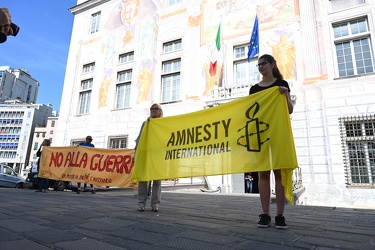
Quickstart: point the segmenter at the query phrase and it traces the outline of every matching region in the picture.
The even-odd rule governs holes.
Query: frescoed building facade
[[[270,53],[276,58],[278,66],[290,85],[296,109],[291,117],[299,165],[295,175],[296,188],[299,192],[296,203],[310,205],[349,206],[375,206],[375,201],[370,201],[374,194],[375,172],[375,105],[374,56],[373,49],[375,1],[369,0],[320,1],[306,0],[188,0],[80,0],[69,10],[75,15],[58,125],[54,145],[70,146],[90,134],[94,139],[95,146],[105,148],[133,148],[142,123],[148,116],[151,103],[161,103],[166,117],[201,110],[248,95],[250,86],[261,80],[257,68],[257,56],[247,61],[249,42],[256,14],[259,21],[259,40],[260,54]],[[225,176],[207,177],[211,186],[221,188],[222,192],[244,192],[243,174]],[[213,72],[212,62],[217,62]]]

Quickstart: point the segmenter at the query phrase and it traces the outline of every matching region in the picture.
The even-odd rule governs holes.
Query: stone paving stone
[[[0,225],[1,228],[14,232],[32,232],[35,230],[42,230],[46,228],[47,227],[41,226],[37,224],[26,222],[20,219],[4,219],[6,220],[1,220]]]
[[[226,245],[230,245],[239,243],[244,241],[244,239],[240,237],[233,236],[222,234],[218,234],[214,232],[212,233],[193,231],[189,231],[182,233],[178,236],[181,237],[199,241],[211,243],[218,243]]]
[[[25,214],[22,216],[22,220],[26,222],[34,223],[40,225],[42,225],[50,223],[50,219],[49,221],[47,217],[46,219],[40,217],[38,212],[36,215],[29,214]],[[53,214],[52,216],[54,216]]]
[[[0,250],[1,248],[2,242],[9,241],[22,240],[23,238],[12,232],[4,229],[0,228]]]
[[[6,219],[10,219],[14,217],[13,216],[8,214],[6,214],[3,212],[1,213],[0,214],[0,220]],[[5,209],[4,209],[2,210],[7,210]]]
[[[195,240],[181,238],[177,238],[177,239],[168,240],[161,242],[163,243],[158,244],[158,246],[162,246],[169,247],[175,249],[195,249],[216,250],[225,249],[227,250],[230,247],[217,244],[208,243],[204,242],[200,242]]]
[[[70,231],[57,230],[55,229],[47,228],[49,229],[37,230],[30,232],[26,232],[23,234],[26,239],[39,243],[43,245],[52,245],[61,242],[69,241],[78,240],[80,239],[79,235],[75,234]]]
[[[362,249],[370,249],[368,243],[365,243],[351,242],[344,239],[336,239],[338,238],[332,239],[324,237],[313,237],[307,236],[300,239],[299,242],[302,242],[317,246],[329,248],[350,249],[357,249],[355,250]]]
[[[106,238],[105,240],[101,240],[108,243],[109,243],[118,247],[122,247],[127,249],[142,250],[151,250],[149,249],[156,250],[174,250],[177,248],[171,248],[164,246],[158,246],[154,244],[151,244],[143,243],[127,239],[117,238],[113,238]]]
[[[281,244],[273,244],[268,242],[264,242],[247,240],[238,244],[234,245],[229,248],[234,249],[251,249],[270,250],[276,250],[274,249],[280,250],[284,250],[303,249],[315,249],[310,247],[312,245],[308,245],[296,244],[293,246],[288,245],[287,243]]]
[[[14,250],[13,243],[19,248],[30,249],[29,244],[36,249],[48,247],[56,249],[94,249],[99,246],[103,249],[212,249],[335,249],[375,249],[375,209],[360,210],[354,209],[311,206],[286,206],[285,211],[288,230],[277,230],[274,226],[274,215],[271,228],[261,229],[256,226],[260,209],[259,196],[197,193],[162,192],[162,201],[160,205],[160,212],[156,213],[148,209],[143,214],[137,211],[137,199],[132,189],[132,194],[126,194],[128,190],[108,192],[99,192],[95,195],[77,195],[71,192],[51,192],[46,195],[37,194],[33,190],[13,189],[0,189],[0,200],[5,202],[0,202],[0,234],[6,237],[0,240],[0,250]],[[271,204],[271,214],[275,214],[276,209],[275,204]],[[15,207],[17,211],[11,209]]]
[[[84,228],[97,231],[111,231],[115,230],[116,231],[121,229],[121,227],[117,225],[114,225],[109,223],[94,221],[91,220],[81,224],[77,227],[82,228]]]
[[[83,239],[81,240],[75,241],[71,241],[63,242],[53,245],[54,248],[66,250],[86,250],[84,249],[91,250],[101,250],[105,249],[118,250],[123,250],[127,248],[118,247],[112,244],[90,239]]]
[[[112,234],[113,231],[95,231],[90,229],[73,227],[70,229],[69,229],[72,233],[77,235],[80,239],[93,239],[101,241],[108,242],[107,239],[109,239],[114,238],[109,234]]]
[[[86,218],[82,218],[76,217],[76,214],[70,216],[62,215],[56,215],[48,217],[49,220],[55,224],[69,225],[76,224],[81,224],[87,221]]]
[[[11,241],[1,242],[1,244],[0,249],[9,250],[19,249],[36,250],[44,250],[51,249],[50,247],[39,244],[35,242],[23,239],[21,240]]]
[[[182,219],[175,223],[178,225],[180,225],[187,228],[193,229],[197,227],[198,227],[207,231],[210,230],[214,230],[227,228],[229,226],[225,225],[221,225],[220,221],[214,222],[198,221],[190,219]]]
[[[104,223],[109,224],[120,227],[128,227],[136,223],[138,223],[132,221],[127,218],[121,218],[105,217],[102,217],[98,218],[94,218],[89,220],[92,222]]]
[[[153,233],[157,233],[165,235],[172,235],[181,234],[188,231],[186,229],[179,227],[167,225],[157,224],[153,222],[149,222],[145,223],[142,223],[132,224],[131,230],[139,230]]]

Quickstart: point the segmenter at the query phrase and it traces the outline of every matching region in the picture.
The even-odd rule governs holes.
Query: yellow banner
[[[131,181],[131,175],[134,163],[132,163],[132,158],[134,154],[134,149],[107,149],[78,146],[73,146],[69,147],[43,147],[41,159],[40,163],[39,176],[44,178],[67,181],[78,182],[105,186],[128,187],[134,185]]]
[[[292,170],[298,167],[287,104],[285,95],[279,93],[278,86],[215,107],[192,113],[177,116],[153,119],[147,121],[144,127],[136,153],[135,164],[133,172],[133,181],[142,181],[188,177],[241,173],[278,169],[282,169],[282,181],[285,188],[286,198],[291,202],[293,198],[292,189]]]

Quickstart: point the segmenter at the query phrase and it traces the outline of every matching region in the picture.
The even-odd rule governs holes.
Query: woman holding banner
[[[151,203],[152,211],[157,212],[159,211],[159,206],[161,198],[161,180],[153,180],[152,188]],[[148,194],[148,182],[146,181],[139,181],[138,186],[138,211],[143,212],[144,212],[146,204],[146,202]],[[147,119],[151,119],[163,117],[163,111],[160,105],[158,104],[153,104],[150,109],[150,115]],[[145,122],[143,122],[138,136],[136,140],[135,141],[136,143],[134,155],[133,159],[134,159],[136,152],[137,145],[138,145]]]
[[[250,95],[278,85],[280,93],[285,95],[286,97],[289,113],[290,115],[293,111],[293,105],[290,94],[290,89],[288,83],[282,79],[283,77],[278,68],[275,59],[271,55],[265,54],[259,57],[257,66],[259,71],[262,76],[262,80],[257,84],[252,86],[249,93]],[[263,212],[259,217],[258,227],[263,228],[269,227],[271,220],[269,211],[270,209],[270,171],[259,172],[259,182],[258,182],[260,198]],[[277,170],[273,170],[275,177],[276,200],[277,206],[277,213],[275,219],[275,227],[278,229],[286,229],[287,227],[285,221],[284,212],[285,200],[284,187],[281,180],[281,169]]]

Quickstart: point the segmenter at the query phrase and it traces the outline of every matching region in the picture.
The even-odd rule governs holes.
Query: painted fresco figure
[[[277,86],[279,87],[279,92],[286,96],[289,114],[293,113],[293,106],[290,94],[290,89],[288,83],[282,79],[283,77],[278,68],[275,59],[270,55],[265,54],[259,57],[257,66],[259,71],[262,76],[262,80],[257,84],[252,86],[249,93],[250,95],[269,88]],[[259,215],[259,221],[257,226],[261,228],[267,228],[271,224],[270,209],[270,171],[263,171],[258,173],[259,177],[258,184],[260,197],[263,213]],[[285,220],[284,213],[285,200],[284,187],[281,180],[281,169],[277,170],[273,170],[275,177],[276,201],[277,207],[277,211],[275,219],[275,227],[278,229],[286,229],[287,227]]]
[[[152,183],[151,201],[151,205],[152,211],[157,212],[159,211],[159,206],[161,199],[161,180],[153,180]],[[143,212],[145,211],[146,202],[148,195],[148,186],[149,182],[147,181],[139,181],[138,186],[138,211]],[[153,104],[150,109],[150,115],[147,119],[153,119],[163,117],[163,111],[160,105],[158,104]],[[138,145],[145,122],[143,122],[138,136],[135,141],[136,143],[134,155],[135,157],[137,147]],[[134,156],[133,159],[134,161]]]
[[[295,52],[296,50],[295,45],[288,40],[285,35],[281,35],[280,37],[280,41],[274,45],[270,45],[272,48],[272,54],[278,62],[278,66],[280,71],[283,75],[285,79],[290,79],[295,78],[295,72],[294,74],[295,64]]]

